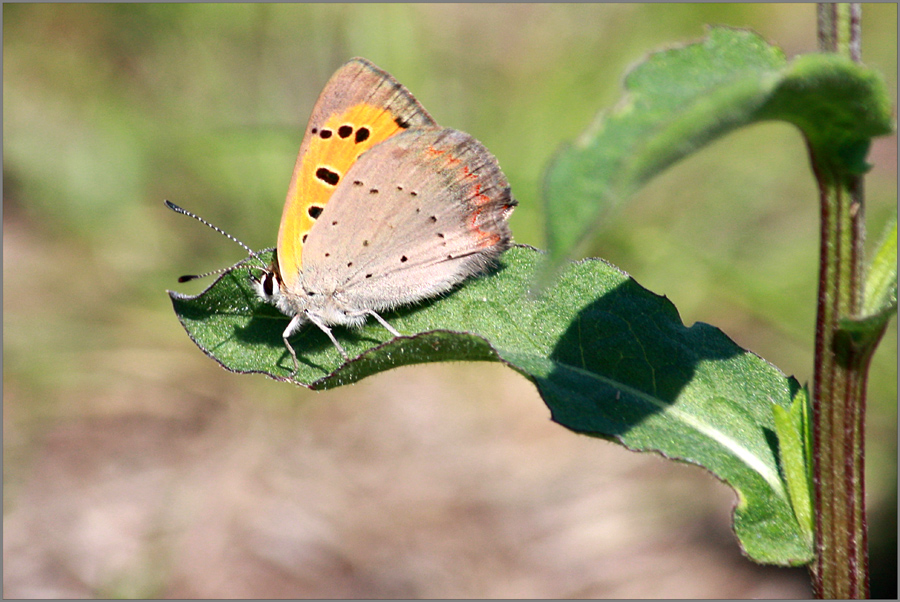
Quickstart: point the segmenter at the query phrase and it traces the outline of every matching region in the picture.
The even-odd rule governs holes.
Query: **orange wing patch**
[[[369,104],[357,104],[341,114],[331,116],[321,127],[308,130],[309,143],[295,168],[289,189],[279,232],[277,245],[280,274],[285,284],[289,287],[296,283],[302,268],[302,248],[311,229],[343,177],[362,153],[379,143],[405,130],[409,125],[396,118],[389,109]]]

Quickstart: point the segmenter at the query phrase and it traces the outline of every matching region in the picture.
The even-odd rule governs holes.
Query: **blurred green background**
[[[176,285],[177,276],[229,265],[244,256],[238,246],[163,207],[166,198],[197,212],[257,249],[273,245],[296,152],[312,105],[331,73],[351,56],[365,56],[406,84],[440,124],[472,133],[498,157],[520,203],[510,222],[518,242],[543,246],[540,178],[552,154],[620,98],[623,74],[651,50],[700,39],[708,23],[752,28],[792,56],[816,50],[814,4],[543,5],[5,4],[3,8],[4,494],[4,595],[8,597],[344,597],[806,597],[805,571],[756,566],[741,557],[728,525],[734,494],[705,473],[564,431],[548,421],[548,412],[527,380],[496,365],[464,364],[403,368],[327,393],[313,393],[258,377],[227,374],[195,348],[174,317],[165,289],[199,293],[205,283]],[[591,249],[674,302],[686,324],[707,321],[802,382],[811,378],[818,247],[817,196],[802,140],[793,127],[773,122],[737,132],[667,171],[612,216]],[[867,462],[874,596],[896,597],[897,341],[894,321],[873,363],[870,381]],[[896,136],[875,141],[866,186],[870,250],[896,207]],[[863,5],[863,59],[897,89],[897,5]]]

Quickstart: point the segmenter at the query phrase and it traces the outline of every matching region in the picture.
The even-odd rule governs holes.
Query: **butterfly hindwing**
[[[318,294],[338,294],[353,306],[369,308],[376,311],[426,298],[447,290],[482,269],[511,244],[511,234],[506,221],[516,203],[498,163],[485,147],[469,135],[452,129],[410,130],[381,143],[362,156],[345,175],[344,181],[320,215],[316,228],[310,232],[304,255],[303,287]]]

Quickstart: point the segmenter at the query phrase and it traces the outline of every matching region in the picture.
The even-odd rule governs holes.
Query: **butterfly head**
[[[276,307],[285,315],[293,316],[302,311],[304,304],[304,295],[289,294],[281,275],[276,255],[268,267],[255,274],[253,268],[249,272],[251,285],[261,300]]]
[[[304,316],[310,311],[318,313],[317,308],[320,303],[325,301],[325,296],[307,290],[302,286],[291,286],[285,283],[278,265],[278,259],[276,254],[269,266],[255,274],[253,269],[250,270],[250,283],[259,298],[270,305],[274,305],[282,314],[292,317],[298,315]]]
[[[250,271],[250,282],[258,296],[264,302],[274,306],[285,315],[292,317],[299,314],[305,315],[310,304],[310,300],[316,294],[304,290],[301,286],[293,290],[283,281],[278,265],[277,258],[273,258],[272,263],[257,275]]]

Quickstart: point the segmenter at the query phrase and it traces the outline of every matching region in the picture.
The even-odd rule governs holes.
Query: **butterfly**
[[[517,203],[495,157],[469,134],[439,126],[406,88],[366,59],[354,58],[337,70],[326,85],[314,107],[298,155],[282,215],[274,258],[259,274],[251,274],[251,283],[260,298],[291,318],[281,337],[297,371],[299,363],[289,338],[309,322],[321,329],[345,359],[350,358],[331,330],[334,325],[360,327],[371,316],[395,337],[402,336],[379,313],[446,293],[467,278],[483,272],[513,243],[507,220]],[[168,202],[171,208],[200,219]]]

